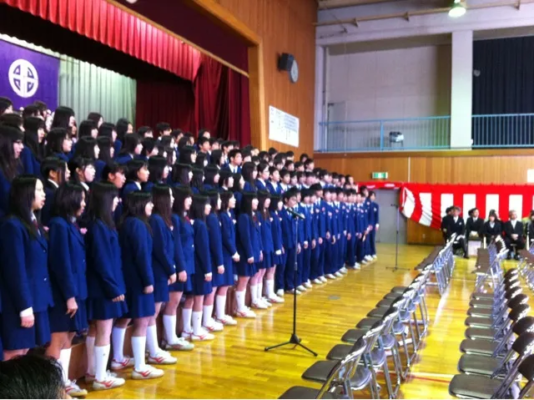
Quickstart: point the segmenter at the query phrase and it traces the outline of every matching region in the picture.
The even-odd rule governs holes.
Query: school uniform
[[[482,231],[488,245],[490,244],[492,240],[498,236],[502,235],[503,231],[502,225],[500,221],[494,221],[493,223],[487,220],[484,224],[483,229]]]
[[[324,270],[325,274],[334,274],[336,271],[336,263],[337,249],[339,245],[337,227],[337,220],[335,207],[332,202],[328,202],[326,206],[327,218],[327,230],[330,234],[330,238],[327,242],[325,249],[325,263]]]
[[[250,183],[249,182],[245,182],[243,190],[243,192],[250,192],[255,193],[259,190],[257,188]]]
[[[87,306],[89,320],[106,320],[123,317],[129,311],[125,301],[115,302],[111,300],[126,293],[126,288],[122,268],[121,252],[117,230],[108,227],[101,220],[95,220],[89,227],[86,236],[87,276],[88,295]]]
[[[128,181],[124,186],[122,189],[122,193],[121,195],[123,202],[125,201],[130,193],[143,190],[142,189],[142,187],[141,183],[134,181]]]
[[[274,262],[274,245],[272,233],[272,224],[274,220],[268,212],[267,218],[264,217],[262,213],[258,212],[257,215],[260,228],[262,244],[263,261],[261,263],[261,269],[270,268],[275,265]]]
[[[474,218],[470,217],[467,219],[466,226],[466,240],[468,241],[470,240],[471,232],[476,232],[481,241],[482,235],[482,233],[484,222],[481,218],[476,218],[476,221]]]
[[[307,249],[302,248],[303,258],[302,278],[301,281],[303,283],[307,282],[310,278],[311,272],[311,263],[312,249],[313,231],[312,233],[313,225],[313,215],[308,205],[302,205],[301,210],[305,217],[304,221],[300,222],[304,229],[304,239],[308,244]]]
[[[275,182],[269,181],[268,180],[266,184],[268,191],[272,194],[282,195],[282,188],[280,184]]]
[[[221,279],[219,286],[233,286],[234,282],[234,263],[232,257],[237,253],[236,242],[236,231],[235,227],[236,221],[230,212],[219,212],[219,217],[221,225],[223,260],[225,271]]]
[[[33,175],[41,177],[41,163],[37,159],[32,151],[29,147],[24,147],[20,155],[20,159],[24,173]]]
[[[347,227],[348,221],[347,208],[345,202],[338,202],[339,215],[340,231],[340,246],[338,250],[337,269],[341,269],[344,265],[346,257],[347,241]]]
[[[276,289],[290,290],[294,289],[295,259],[297,248],[297,223],[291,214],[288,213],[287,208],[284,206],[280,213],[281,219],[282,241],[285,252],[285,265],[279,265],[275,273],[276,285]]]
[[[273,242],[273,265],[280,266],[285,265],[285,256],[282,251],[283,246],[282,239],[282,232],[281,225],[282,219],[278,211],[270,211],[271,219],[271,234]]]
[[[157,214],[152,214],[149,220],[149,224],[152,230],[152,237],[153,241],[152,252],[152,266],[154,273],[154,300],[156,303],[169,301],[169,286],[168,281],[171,275],[176,274],[174,240],[174,233],[165,223],[162,217]]]
[[[237,167],[230,164],[225,164],[222,169],[224,169],[230,171],[230,172],[235,174],[236,173],[241,173],[241,166],[237,166]]]
[[[188,218],[181,219],[178,215],[174,214],[173,213],[172,218],[174,228],[173,233],[174,238],[175,258],[176,271],[177,275],[181,272],[185,271],[187,274],[187,280],[184,282],[180,282],[177,278],[176,282],[169,286],[169,290],[172,292],[178,292],[191,293],[193,290],[192,281],[195,270],[195,258],[194,235],[194,229]]]
[[[240,214],[237,221],[237,232],[236,247],[241,259],[237,265],[238,276],[252,277],[257,271],[257,267],[256,263],[260,263],[261,241],[261,233],[259,227],[257,224],[257,218],[246,214]],[[254,263],[250,264],[246,261],[250,258],[254,258]]]
[[[364,209],[367,215],[366,214],[367,220],[366,218],[367,224],[366,229],[372,228],[372,212],[371,201],[367,197],[364,202]],[[371,229],[370,229],[365,239],[364,246],[364,257],[372,255],[371,252]]]
[[[9,193],[11,189],[11,183],[6,177],[2,170],[0,170],[0,219],[9,214]]]
[[[122,149],[122,144],[121,140],[118,139],[117,138],[113,144],[114,148],[114,154],[117,156],[119,156]]]
[[[69,159],[70,159],[68,154],[62,152],[60,153],[54,153],[49,156],[53,157],[58,158],[68,163]]]
[[[324,251],[326,244],[326,208],[322,199],[320,199],[312,206],[313,220],[313,226],[314,236],[316,239],[316,247],[312,251],[312,259],[310,275],[310,279],[314,280],[324,275]],[[319,239],[322,239],[322,243],[319,243]]]
[[[211,294],[212,290],[212,283],[205,280],[205,275],[213,272],[210,252],[206,250],[209,248],[209,236],[207,226],[204,221],[198,219],[193,222],[194,231],[195,255],[195,273],[193,277],[193,293],[198,296]]]
[[[44,185],[44,189],[46,196],[45,203],[41,211],[41,221],[44,226],[48,226],[49,222],[52,217],[52,213],[54,201],[55,193],[59,186],[56,182],[49,179],[47,179]]]
[[[49,319],[51,332],[78,332],[86,330],[88,326],[87,310],[86,306],[87,294],[86,267],[86,254],[84,238],[77,225],[75,219],[69,221],[61,217],[55,217],[50,220],[49,227],[49,269],[54,306],[49,309]],[[66,301],[74,297],[79,308],[72,319],[67,313]]]
[[[211,257],[213,274],[212,287],[220,287],[224,281],[224,274],[219,274],[217,270],[220,265],[224,266],[223,251],[221,228],[221,224],[216,213],[212,212],[206,219],[206,223],[208,231],[209,241],[209,248]]]
[[[94,160],[95,174],[94,182],[99,182],[103,180],[107,180],[107,177],[102,177],[103,170],[106,165],[106,163],[102,160]]]
[[[220,192],[220,190],[219,186],[208,184],[204,184],[203,186],[203,190],[206,191],[215,191]]]
[[[267,182],[261,179],[256,179],[255,183],[257,191],[268,191]]]
[[[356,261],[361,264],[364,260],[365,255],[364,254],[364,239],[365,233],[367,226],[367,215],[364,209],[362,204],[358,204],[356,210],[357,215],[356,218],[356,232],[358,237],[356,247]]]
[[[464,237],[460,238],[459,237],[465,235],[465,225],[463,219],[460,217],[451,217],[450,221],[448,225],[447,236],[447,241],[451,238],[453,234],[456,234],[456,238],[453,247],[454,250],[461,249],[466,257],[468,253],[467,250],[467,245]]]
[[[369,236],[370,250],[371,256],[376,255],[376,226],[379,225],[379,205],[375,202],[370,202],[370,210],[371,222],[370,220],[371,230]]]
[[[239,212],[241,205],[242,197],[242,193],[239,191],[234,192],[234,194],[236,201],[236,205],[235,210],[231,211],[235,214],[233,215],[237,215]]]
[[[133,319],[148,317],[155,315],[155,305],[154,292],[146,295],[144,292],[145,287],[154,285],[154,274],[152,264],[152,254],[153,240],[147,225],[141,219],[134,217],[128,217],[121,226],[119,233],[119,240],[121,252],[122,266],[126,288],[126,301],[128,308],[128,317]]]
[[[15,350],[32,348],[46,344],[50,341],[50,330],[48,314],[49,307],[54,306],[47,265],[48,261],[48,243],[42,232],[38,233],[36,237],[32,237],[19,218],[10,217],[2,225],[0,231],[0,290],[2,310],[0,329],[4,350]],[[33,311],[35,322],[33,328],[22,328],[21,323],[21,315],[27,315],[29,311]]]
[[[347,204],[347,235],[351,234],[350,235],[350,241],[347,236],[347,248],[345,261],[348,267],[354,267],[356,263],[356,256],[355,247],[356,243],[355,236],[356,238],[355,217],[355,211],[354,204]]]

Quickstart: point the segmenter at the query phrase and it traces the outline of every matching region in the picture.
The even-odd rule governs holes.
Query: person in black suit
[[[484,222],[479,216],[479,211],[477,208],[473,208],[473,209],[469,211],[469,217],[466,223],[466,241],[473,240],[482,240],[482,234]]]
[[[495,212],[490,211],[490,213],[487,221],[484,223],[482,232],[486,240],[486,244],[488,245],[498,236],[502,235],[502,225],[497,216]]]
[[[534,210],[532,210],[529,217],[529,221],[527,230],[529,239],[528,246],[534,241]]]
[[[517,219],[517,213],[515,210],[511,210],[509,214],[510,219],[504,224],[505,240],[506,245],[509,251],[508,255],[508,259],[512,258],[511,257],[512,245],[516,245],[515,254],[515,260],[519,259],[518,250],[521,250],[525,248],[525,241],[523,236],[524,234],[523,223]]]
[[[452,211],[454,207],[451,206],[446,209],[446,214],[442,219],[441,225],[441,229],[444,241],[447,242],[447,241],[450,236],[448,233],[450,223],[452,216]]]
[[[453,250],[456,251],[459,249],[462,249],[464,254],[464,258],[468,259],[467,245],[465,238],[465,225],[464,221],[460,216],[461,209],[455,205],[452,210],[452,214],[448,219],[447,232],[447,240],[449,240],[453,234],[456,234],[455,242],[453,244]]]

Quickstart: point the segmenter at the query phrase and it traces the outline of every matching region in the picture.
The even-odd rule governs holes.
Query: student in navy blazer
[[[237,309],[237,316],[245,318],[255,318],[256,314],[249,309],[245,304],[246,291],[248,282],[257,272],[257,264],[263,260],[261,249],[261,234],[255,213],[258,207],[258,199],[255,193],[244,192],[242,198],[240,213],[237,220],[237,231],[236,246],[240,257],[240,261],[237,265],[237,272],[239,278],[236,291]]]
[[[114,149],[114,156],[116,157],[120,154],[122,147],[122,141],[117,138],[117,134],[116,129],[114,124],[108,123],[102,123],[98,128],[98,137],[107,137],[111,139],[112,145]]]
[[[0,220],[9,213],[9,194],[11,187],[11,183],[14,178],[22,172],[22,166],[20,162],[20,156],[23,149],[23,132],[16,128],[0,124]]]
[[[294,278],[295,270],[294,272],[295,259],[300,251],[300,245],[297,241],[297,221],[288,211],[288,209],[293,209],[297,203],[297,191],[292,189],[291,189],[284,193],[284,207],[280,213],[282,218],[282,237],[283,243],[286,253],[286,263],[284,268],[277,267],[276,276],[277,295],[281,297],[281,296],[285,290],[291,293],[295,288]]]
[[[24,148],[22,151],[20,156],[24,173],[31,174],[41,177],[40,164],[44,156],[44,138],[46,133],[45,129],[46,127],[45,122],[42,118],[34,117],[26,117],[24,120]]]
[[[126,172],[126,168],[112,161],[105,166],[102,172],[102,181],[105,182],[112,183],[117,189],[119,193],[120,193],[125,184],[126,180],[125,174]],[[119,202],[113,213],[113,219],[115,224],[118,225],[120,221],[122,215],[123,207],[122,199],[123,198],[119,197]]]
[[[221,281],[217,291],[217,295],[215,300],[216,316],[217,321],[225,325],[235,325],[238,323],[232,317],[226,314],[226,306],[227,292],[229,287],[234,285],[234,275],[235,271],[234,262],[239,262],[240,258],[236,246],[236,232],[235,227],[236,221],[233,212],[236,206],[236,200],[234,194],[230,191],[225,191],[221,193],[221,209],[219,213],[219,218],[221,225],[224,273],[221,277]]]
[[[4,351],[4,360],[8,360],[16,356],[23,355],[30,349],[48,343],[50,339],[50,330],[48,316],[48,310],[53,303],[47,264],[48,258],[48,243],[35,215],[44,205],[45,195],[41,181],[32,175],[21,175],[13,180],[9,202],[11,213],[0,228],[0,268],[1,272],[0,287],[2,309],[1,322],[1,332]]]
[[[46,137],[46,157],[56,157],[61,159],[67,163],[72,149],[72,140],[67,130],[63,128],[52,128],[48,133]]]
[[[271,200],[269,208],[271,223],[271,232],[273,244],[272,267],[267,269],[264,283],[266,288],[266,295],[268,300],[272,303],[280,303],[284,302],[283,297],[276,296],[275,289],[275,277],[276,271],[281,265],[285,265],[285,252],[282,241],[282,230],[281,225],[282,219],[280,213],[283,208],[283,201],[280,195],[271,195]]]
[[[56,195],[53,216],[49,223],[49,271],[54,304],[49,311],[49,316],[51,335],[51,342],[46,351],[46,355],[57,360],[62,368],[66,392],[70,395],[82,396],[88,393],[68,379],[72,342],[76,332],[84,332],[88,326],[86,306],[87,293],[86,270],[86,255],[84,238],[76,222],[83,213],[86,205],[86,194],[82,186],[72,183],[65,183],[58,188]]]
[[[89,202],[90,222],[86,236],[87,275],[88,295],[87,307],[89,320],[92,322],[86,342],[88,361],[87,379],[94,379],[93,388],[100,390],[110,389],[124,384],[124,379],[113,376],[107,373],[107,366],[110,348],[110,341],[113,319],[125,316],[128,310],[125,300],[126,288],[122,268],[121,252],[118,236],[113,218],[113,214],[119,202],[117,187],[111,183],[103,182],[93,184]]]
[[[269,169],[269,165],[264,162],[262,162],[258,165],[257,170],[257,178],[255,182],[256,187],[258,191],[270,191],[269,187],[268,186],[268,179],[270,175]]]
[[[143,148],[140,137],[134,133],[130,133],[125,135],[124,139],[124,143],[120,153],[116,155],[115,160],[118,164],[124,165],[137,158],[141,155]]]
[[[280,173],[276,167],[270,167],[269,170],[270,174],[270,178],[267,182],[267,187],[271,194],[282,195],[282,188],[280,184]]]
[[[153,238],[152,261],[154,271],[155,285],[155,292],[156,311],[155,316],[151,319],[148,327],[147,340],[149,351],[149,362],[157,364],[172,364],[176,363],[176,359],[158,347],[156,320],[161,308],[162,303],[169,301],[169,285],[176,283],[175,244],[172,219],[172,204],[174,200],[170,187],[165,185],[156,185],[152,192],[154,206],[154,210],[149,222],[152,229]]]
[[[210,332],[223,331],[223,324],[214,320],[212,317],[214,305],[214,300],[217,289],[225,280],[225,269],[223,255],[223,249],[221,227],[221,223],[219,219],[219,213],[221,206],[221,200],[218,191],[204,192],[210,198],[211,212],[206,218],[206,223],[208,231],[209,241],[209,248],[212,264],[213,277],[212,282],[212,292],[204,297],[203,320],[203,327]]]
[[[41,164],[41,174],[44,178],[44,185],[46,196],[46,201],[41,213],[41,222],[47,227],[52,216],[52,211],[54,207],[55,192],[56,192],[59,186],[70,179],[70,171],[67,167],[67,165],[64,160],[56,157],[46,157]]]
[[[243,190],[245,185],[245,181],[242,175],[240,174],[234,174],[233,176],[233,180],[234,184],[232,190],[236,199],[236,208],[234,214],[236,217],[241,207]]]
[[[191,350],[195,347],[184,338],[190,338],[192,333],[191,320],[192,309],[194,300],[193,293],[192,278],[195,271],[195,264],[194,229],[188,216],[192,201],[192,193],[190,189],[186,187],[173,188],[174,199],[172,216],[175,256],[177,279],[175,283],[169,286],[169,300],[166,304],[163,317],[163,322],[166,338],[166,350]],[[183,330],[182,337],[177,337],[177,310],[181,299],[184,292],[186,297],[182,315],[183,323]]]
[[[258,198],[259,202],[258,206],[258,210],[256,214],[261,233],[261,237],[263,261],[259,265],[257,280],[256,292],[253,298],[260,307],[264,306],[271,307],[271,303],[267,299],[263,297],[263,281],[267,271],[273,268],[274,264],[274,246],[272,234],[272,218],[269,211],[271,200],[270,192],[263,190],[258,192]]]
[[[379,206],[376,200],[376,193],[373,191],[369,191],[369,197],[370,201],[371,229],[369,234],[370,238],[370,253],[371,257],[376,258],[376,234],[379,228]]]
[[[209,197],[200,195],[194,195],[191,211],[191,216],[193,220],[195,252],[195,273],[193,279],[193,292],[195,296],[192,315],[192,326],[193,332],[190,340],[197,341],[213,340],[214,336],[201,327],[202,319],[204,296],[211,293],[212,289],[212,265],[211,254],[207,250],[209,247],[209,236],[205,218],[211,213],[211,206]]]
[[[127,199],[129,194],[133,192],[142,190],[142,186],[148,182],[149,177],[149,173],[147,163],[141,160],[132,160],[127,164],[126,169],[127,172],[126,175],[127,182],[122,189],[121,198],[122,196],[123,212],[127,211],[123,208],[127,206]],[[157,293],[155,296],[157,297]]]
[[[255,183],[257,176],[257,172],[256,165],[252,162],[248,162],[243,165],[242,171],[242,175],[245,182],[243,188],[243,192],[251,192],[256,193],[257,189]]]
[[[169,174],[169,169],[166,158],[159,156],[153,156],[148,159],[148,163],[149,179],[147,183],[143,185],[143,191],[150,193],[155,185],[166,185],[168,180]]]

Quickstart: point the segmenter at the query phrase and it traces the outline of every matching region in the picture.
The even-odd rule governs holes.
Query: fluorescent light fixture
[[[462,4],[461,0],[454,0],[454,3],[449,11],[449,16],[453,18],[457,18],[462,16],[466,13],[466,9],[464,5],[465,4]]]

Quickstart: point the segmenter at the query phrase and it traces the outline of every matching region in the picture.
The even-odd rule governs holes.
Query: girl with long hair
[[[33,175],[20,175],[13,180],[9,196],[9,205],[10,213],[0,229],[0,256],[2,260],[0,264],[0,288],[2,309],[1,318],[1,333],[4,350],[4,360],[9,360],[17,356],[24,356],[30,349],[44,345],[50,341],[50,331],[48,310],[53,304],[48,268],[48,244],[38,218],[39,210],[44,206],[45,194],[42,182]]]
[[[56,157],[68,162],[69,158],[72,148],[72,140],[68,132],[65,128],[52,128],[46,137],[46,157]]]
[[[122,196],[123,204],[126,205],[127,203],[127,196],[133,192],[142,190],[143,185],[147,183],[150,175],[148,168],[147,163],[141,160],[131,160],[127,165],[127,172],[126,176],[127,182],[124,186],[122,192]]]
[[[48,157],[41,163],[41,173],[45,180],[45,185],[44,183],[45,191],[47,196],[45,204],[41,212],[41,220],[43,225],[47,226],[52,216],[52,212],[55,199],[55,193],[60,185],[70,180],[70,172],[65,161],[55,157]]]
[[[9,211],[9,195],[13,179],[22,172],[22,165],[20,162],[20,157],[23,147],[23,132],[18,129],[0,124],[0,218],[3,218]]]
[[[255,308],[263,309],[271,306],[270,302],[268,302],[266,298],[263,298],[263,280],[267,270],[273,268],[274,264],[273,262],[274,248],[272,233],[272,219],[269,210],[271,199],[269,192],[265,190],[258,191],[258,210],[256,214],[260,228],[263,259],[258,265],[258,270],[250,287],[252,297],[252,306]],[[255,293],[252,293],[254,286],[255,288]]]
[[[97,139],[98,135],[98,128],[95,122],[90,120],[85,120],[80,123],[80,124],[78,132],[78,140],[82,138],[83,137],[91,137],[95,139]]]
[[[175,187],[185,187],[190,188],[190,183],[193,175],[192,170],[190,165],[186,164],[178,163],[173,166],[172,176],[172,180]]]
[[[268,180],[270,176],[270,172],[269,165],[266,163],[262,162],[258,165],[257,170],[257,178],[255,182],[256,187],[258,191],[267,191],[269,190],[268,185]]]
[[[127,134],[131,134],[134,133],[133,125],[132,125],[128,119],[124,118],[120,118],[117,122],[116,125],[117,137],[120,141],[124,143],[125,141],[124,139]]]
[[[118,156],[122,148],[122,141],[117,138],[117,134],[115,125],[110,123],[102,123],[98,128],[98,137],[106,137],[110,138],[113,144],[114,152],[115,156]]]
[[[241,208],[242,199],[245,183],[245,181],[243,177],[240,173],[235,173],[237,174],[233,174],[233,184],[234,182],[233,188],[231,188],[236,198],[236,210],[239,212]]]
[[[84,238],[76,222],[84,212],[86,204],[86,194],[82,186],[72,183],[63,183],[56,192],[53,213],[54,217],[49,221],[49,269],[54,305],[49,310],[49,318],[51,334],[50,346],[46,350],[46,355],[57,360],[62,369],[66,394],[77,397],[87,395],[87,391],[68,379],[68,375],[72,348],[72,341],[76,333],[85,331],[88,327],[86,305],[87,293],[86,270],[86,255]]]
[[[284,303],[284,298],[276,295],[275,290],[275,275],[277,266],[285,265],[285,251],[282,240],[282,231],[281,227],[282,219],[280,213],[283,207],[283,201],[280,195],[271,195],[271,201],[269,206],[269,210],[271,221],[271,232],[273,244],[273,249],[271,267],[267,266],[264,283],[265,285],[265,292],[267,300],[272,303]]]
[[[220,180],[219,170],[214,166],[211,165],[204,168],[204,174],[203,191],[219,191],[219,178]]]
[[[203,190],[204,174],[203,170],[194,168],[192,170],[191,187],[192,190],[194,194],[198,194]]]
[[[121,250],[113,216],[115,210],[119,202],[118,190],[114,184],[106,182],[93,184],[89,202],[89,214],[91,221],[86,236],[87,275],[88,295],[87,307],[88,311],[88,318],[92,323],[86,341],[86,346],[88,358],[86,380],[87,384],[93,382],[93,390],[106,390],[124,385],[125,380],[107,372],[107,367],[110,351],[110,342],[113,320],[125,316],[128,310],[125,300],[126,288],[122,268]]]
[[[40,164],[44,156],[44,138],[46,134],[45,127],[45,123],[43,119],[36,117],[28,117],[24,119],[24,148],[21,153],[20,158],[22,163],[23,169],[26,174],[30,174],[40,176]]]
[[[252,162],[247,162],[243,164],[241,173],[245,182],[243,189],[243,192],[257,192],[256,184],[255,183],[257,176],[257,170],[256,165]]]
[[[157,156],[149,157],[148,161],[149,181],[144,185],[143,190],[150,193],[155,185],[165,185],[167,181],[169,174],[169,168],[167,165],[167,160],[163,157]]]
[[[124,139],[123,146],[120,152],[117,156],[115,161],[119,164],[123,165],[133,160],[138,158],[141,154],[143,147],[140,138],[137,134],[125,134]]]

